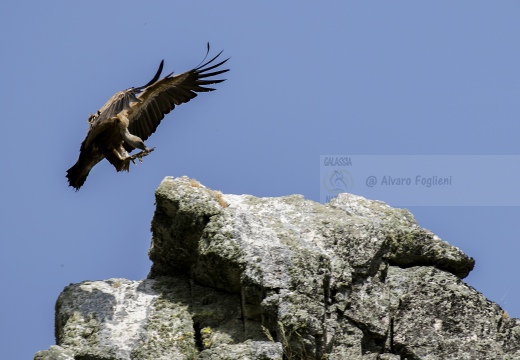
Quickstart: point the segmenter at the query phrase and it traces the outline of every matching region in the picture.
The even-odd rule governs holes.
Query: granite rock
[[[474,267],[473,259],[418,225],[409,211],[349,194],[342,194],[325,206],[297,195],[273,198],[259,198],[249,195],[228,195],[209,189],[192,179],[166,177],[156,191],[156,209],[152,223],[152,243],[148,254],[153,263],[148,279],[138,281],[115,279],[69,285],[59,297],[56,307],[56,340],[60,348],[39,352],[34,359],[44,359],[51,350],[76,359],[390,359],[520,359],[520,320],[509,318],[504,311],[462,280]]]

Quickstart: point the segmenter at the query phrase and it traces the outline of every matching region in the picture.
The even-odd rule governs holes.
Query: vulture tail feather
[[[73,187],[77,192],[85,182],[88,175],[90,171],[90,169],[84,166],[80,165],[78,160],[71,168],[67,170],[67,177],[69,182],[69,186]]]

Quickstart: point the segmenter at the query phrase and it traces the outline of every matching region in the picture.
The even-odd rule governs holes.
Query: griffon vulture
[[[163,67],[164,59],[160,64],[157,72],[151,81],[142,87],[132,87],[113,95],[97,113],[89,117],[88,121],[90,125],[86,137],[81,145],[79,159],[67,172],[68,184],[77,190],[83,185],[91,169],[105,157],[118,171],[129,171],[130,161],[140,160],[155,149],[148,149],[144,143],[156,130],[162,118],[177,106],[187,102],[196,97],[198,92],[206,92],[216,90],[205,85],[218,84],[226,79],[213,79],[212,77],[226,72],[230,69],[212,71],[225,63],[228,59],[213,64],[220,55],[222,51],[208,61],[204,62],[205,58],[200,65],[189,71],[176,75],[171,73],[159,80]],[[143,151],[131,156],[127,153],[136,148]],[[208,46],[206,57],[210,51]]]

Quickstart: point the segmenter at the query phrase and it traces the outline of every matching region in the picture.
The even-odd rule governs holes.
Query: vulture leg
[[[129,171],[129,165],[130,161],[128,155],[121,145],[120,148],[113,148],[106,152],[105,156],[110,163],[115,167],[117,171]]]
[[[127,159],[129,156],[129,155],[123,146],[119,146],[119,148],[115,149],[113,149],[114,153],[119,159],[123,161]]]
[[[112,147],[112,152],[115,157],[116,158],[121,161],[124,161],[128,159],[129,158],[128,153],[124,150],[113,148]]]
[[[140,152],[133,155],[129,156],[122,146],[118,149],[114,148],[113,147],[112,152],[113,155],[109,161],[114,165],[115,165],[117,170],[119,171],[123,170],[128,171],[129,169],[129,164],[131,160],[135,165],[135,159],[138,159],[142,164],[142,157],[146,156],[152,152],[155,148],[150,149],[146,148],[146,149]]]

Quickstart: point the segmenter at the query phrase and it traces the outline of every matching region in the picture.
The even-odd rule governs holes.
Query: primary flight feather
[[[230,69],[216,69],[225,63],[228,59],[215,63],[216,59],[221,55],[222,51],[211,59],[186,72],[177,75],[169,74],[159,80],[163,68],[164,60],[160,64],[157,72],[150,82],[140,87],[133,87],[117,93],[110,98],[97,113],[89,117],[89,127],[87,135],[81,145],[79,159],[67,172],[67,177],[70,185],[77,190],[83,185],[91,169],[105,157],[118,171],[129,171],[130,162],[136,159],[140,160],[155,149],[149,149],[144,143],[155,131],[163,118],[178,105],[185,103],[196,97],[198,92],[206,92],[216,90],[207,86],[225,81],[225,79],[214,79],[215,76],[226,72]],[[137,148],[142,150],[138,153],[130,156],[128,153]]]

